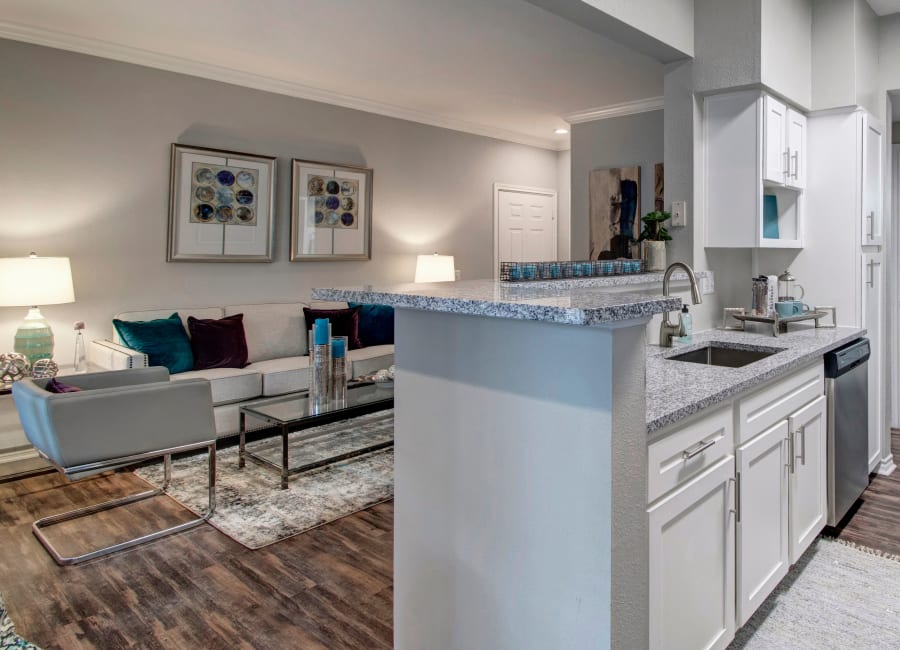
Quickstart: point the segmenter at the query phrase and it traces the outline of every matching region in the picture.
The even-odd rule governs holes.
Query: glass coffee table
[[[281,476],[281,489],[287,489],[289,475],[316,469],[329,464],[389,447],[393,445],[393,435],[368,440],[358,446],[338,445],[339,450],[320,449],[321,445],[315,445],[314,441],[325,436],[329,432],[311,432],[305,437],[293,437],[290,442],[305,441],[314,452],[305,456],[302,463],[294,467],[289,465],[289,434],[363,415],[394,408],[393,384],[365,383],[348,387],[346,400],[316,404],[304,394],[275,397],[239,407],[239,468],[243,468],[247,459],[279,472]],[[278,429],[281,440],[280,463],[246,449],[246,422],[248,417],[260,420]]]

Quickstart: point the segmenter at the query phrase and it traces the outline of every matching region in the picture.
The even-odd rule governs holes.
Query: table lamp
[[[414,282],[418,283],[455,281],[455,268],[454,257],[451,255],[440,255],[436,253],[432,255],[418,255]]]
[[[75,302],[69,257],[39,257],[33,252],[27,257],[19,258],[0,258],[0,306],[30,306],[25,319],[16,331],[14,350],[25,355],[31,364],[40,359],[52,358],[54,341],[51,329],[37,306]]]

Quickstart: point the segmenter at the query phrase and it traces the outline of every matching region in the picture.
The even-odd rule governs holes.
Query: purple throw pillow
[[[199,319],[189,316],[187,320],[194,360],[193,370],[219,368],[243,368],[248,365],[248,350],[243,323],[243,314],[237,314],[219,319]]]
[[[66,393],[81,392],[81,388],[64,383],[55,378],[51,378],[45,385],[45,389],[49,392],[58,394]]]
[[[360,307],[344,309],[312,309],[303,307],[306,323],[307,331],[313,328],[316,319],[321,318],[329,319],[331,326],[331,336],[347,336],[350,350],[362,348],[363,344],[360,339],[358,331],[359,327],[359,315]]]

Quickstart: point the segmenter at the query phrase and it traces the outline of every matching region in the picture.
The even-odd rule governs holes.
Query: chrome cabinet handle
[[[874,211],[872,211],[865,216],[868,221],[868,229],[867,236],[869,240],[874,240]]]
[[[787,148],[783,154],[783,175],[790,176],[790,148]]]
[[[716,443],[715,439],[707,441],[701,441],[691,447],[685,449],[682,453],[683,460],[687,460],[696,456],[712,446]]]
[[[876,263],[871,260],[867,263],[869,270],[869,279],[866,283],[868,286],[874,288],[874,268]]]
[[[794,475],[795,471],[794,444],[793,434],[790,432],[787,438],[788,446],[788,465],[790,473]]]
[[[799,171],[799,151],[795,151],[792,156],[793,166],[793,171],[790,177],[795,180],[798,179]]]
[[[806,447],[805,440],[805,426],[801,426],[799,429],[801,444],[801,448],[800,457],[801,465],[805,466]]]
[[[735,515],[736,523],[740,523],[741,519],[741,475],[738,471],[734,480],[735,482],[735,507],[733,511]]]

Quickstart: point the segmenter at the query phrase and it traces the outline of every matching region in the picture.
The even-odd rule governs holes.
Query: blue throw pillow
[[[394,344],[394,307],[384,305],[353,303],[348,303],[349,308],[360,307],[358,334],[365,347],[377,345]]]
[[[124,321],[113,318],[113,324],[124,345],[147,355],[150,366],[166,366],[171,374],[193,370],[194,361],[190,342],[177,311],[168,318],[145,321]]]

